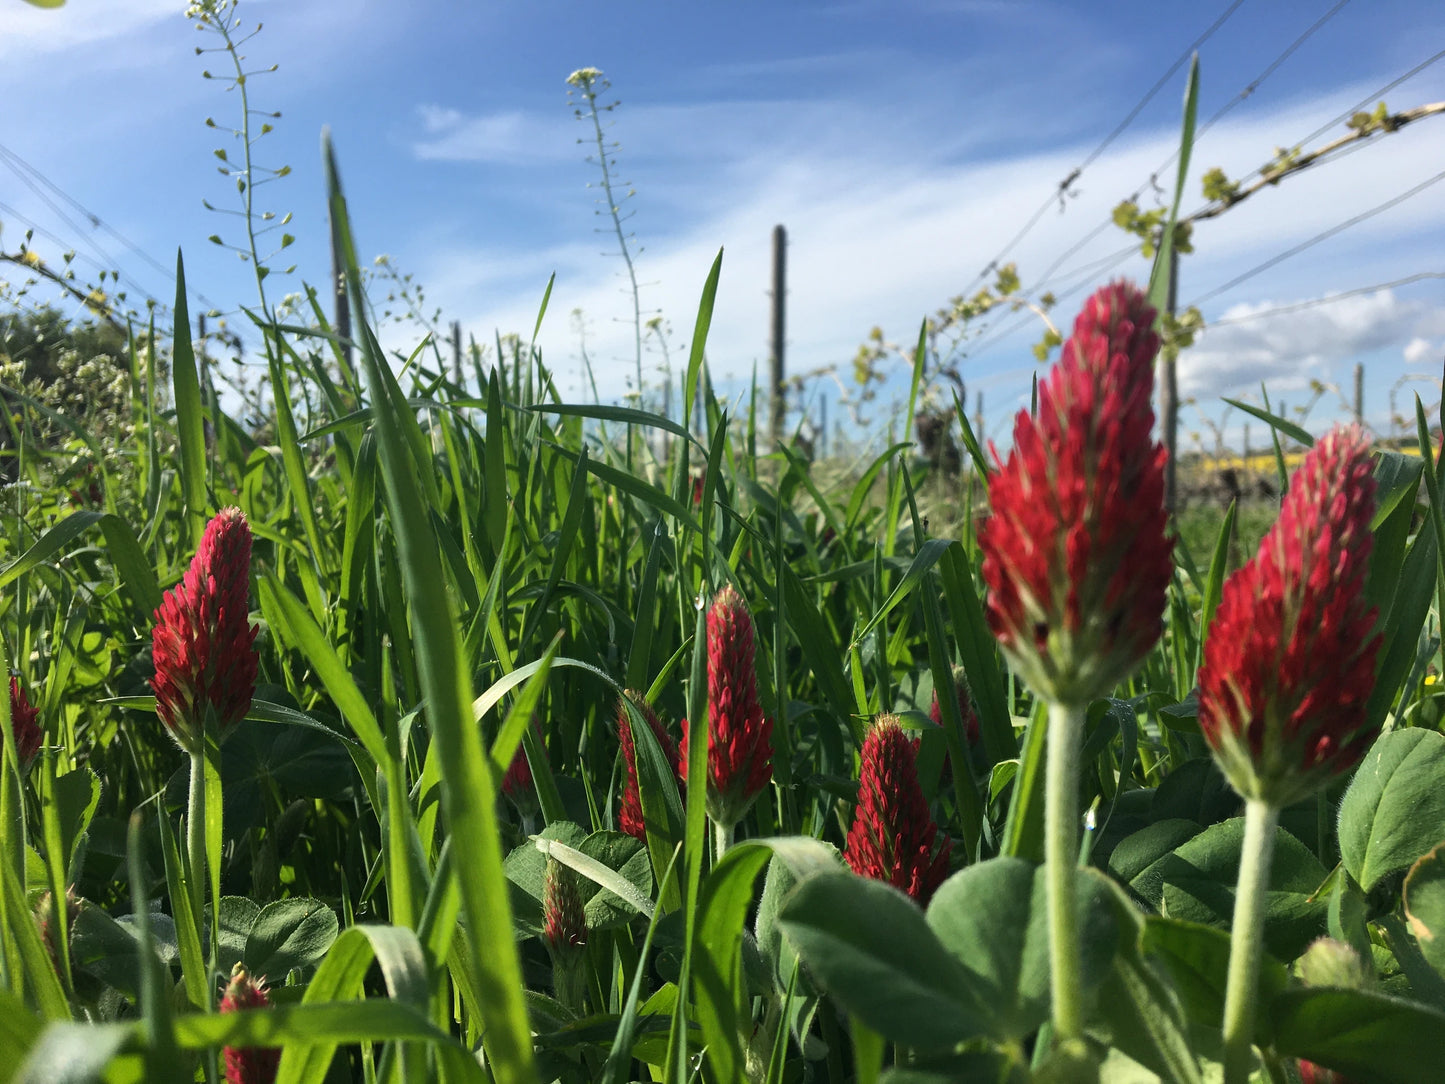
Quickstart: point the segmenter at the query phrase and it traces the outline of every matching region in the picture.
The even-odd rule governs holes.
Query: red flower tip
[[[1105,694],[1136,668],[1160,636],[1167,586],[1172,574],[1172,544],[1167,538],[1163,491],[1164,449],[1152,440],[1152,366],[1160,340],[1151,329],[1156,313],[1139,289],[1122,281],[1096,292],[1079,316],[1059,362],[1039,388],[1037,417],[1021,410],[1015,421],[1013,449],[989,482],[990,515],[980,530],[990,627],[1016,671],[1040,694],[1057,702],[1081,704]]]
[[[861,757],[859,799],[845,849],[844,860],[855,873],[892,884],[924,907],[948,875],[951,841],[934,823],[916,776],[916,744],[902,729],[896,716],[883,715],[872,725],[865,739]]]
[[[1298,1062],[1301,1084],[1351,1084],[1350,1080],[1335,1071],[1323,1067],[1311,1062],[1302,1060]]]
[[[534,778],[524,745],[519,743],[501,783],[501,792],[525,818],[536,812],[540,805],[534,783]],[[532,729],[540,744],[542,740],[542,732],[539,718],[535,714],[532,721]]]
[[[277,1074],[281,1052],[280,1048],[265,1048],[253,1047],[239,1048],[227,1046],[223,1052],[228,1084],[272,1084]],[[242,963],[236,963],[220,1003],[219,1012],[223,1014],[246,1010],[268,1008],[272,1003],[266,989],[264,978],[258,980],[251,977]]]
[[[223,731],[240,721],[250,708],[256,682],[258,657],[254,644],[256,630],[248,623],[248,598],[251,534],[244,514],[235,507],[224,509],[209,522],[199,547],[182,581],[166,593],[154,616],[153,649],[155,676],[152,682],[159,717],[182,748],[193,753],[202,748],[204,718],[209,705]]]
[[[54,969],[58,972],[61,966],[57,947],[55,923],[56,914],[53,905],[53,893],[47,890],[39,896],[35,906],[35,917],[42,941]],[[73,946],[76,932],[76,925],[81,909],[81,901],[72,885],[67,887],[65,900],[67,943]]]
[[[970,744],[977,742],[980,736],[979,723],[965,669],[956,665],[951,669],[957,699],[959,716],[962,722],[965,741]],[[937,725],[942,725],[942,715],[937,690],[934,690],[928,716]]]
[[[621,831],[645,843],[646,833],[636,763],[636,748],[632,725],[632,717],[627,706],[627,700],[641,713],[658,743],[669,766],[677,771],[678,753],[676,745],[643,694],[632,690],[627,690],[619,698],[617,708],[617,728],[625,772],[624,786],[617,825]]]
[[[1256,556],[1227,581],[1207,637],[1199,680],[1199,723],[1223,771],[1242,796],[1282,806],[1298,801],[1360,760],[1375,735],[1362,729],[1381,638],[1374,630],[1378,614],[1365,598],[1375,493],[1368,439],[1357,426],[1337,427],[1312,448],[1296,472],[1278,518],[1265,537]]]
[[[20,769],[24,773],[39,751],[43,741],[43,733],[38,723],[38,709],[32,706],[26,694],[15,676],[10,677],[10,701],[11,723]]]
[[[716,823],[732,827],[772,779],[772,720],[764,717],[758,697],[753,627],[746,604],[730,584],[717,593],[707,617],[708,685],[708,814]],[[688,753],[689,723],[684,719],[679,755],[680,771],[685,773]]]
[[[574,873],[549,856],[547,860],[543,898],[543,940],[553,953],[566,953],[586,945],[588,932],[584,904]]]

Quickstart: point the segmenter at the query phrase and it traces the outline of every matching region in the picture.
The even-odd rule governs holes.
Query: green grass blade
[[[695,322],[693,338],[690,348],[689,360],[684,387],[683,416],[684,429],[691,429],[692,413],[696,401],[699,378],[703,362],[706,342],[713,312],[724,251],[720,248],[707,277],[703,289]]]
[[[178,249],[177,259],[173,346],[171,364],[180,460],[180,474],[185,505],[191,527],[191,544],[198,545],[202,535],[208,510],[206,460],[202,398],[193,347],[187,307],[187,296],[182,255]]]
[[[508,884],[503,869],[493,779],[471,711],[472,698],[455,617],[444,583],[435,574],[441,556],[416,484],[418,466],[406,437],[406,418],[415,428],[415,419],[401,403],[378,343],[363,322],[361,326],[363,361],[376,415],[375,424],[393,531],[396,536],[416,646],[416,656],[433,739],[440,755],[443,806],[447,816],[473,951],[473,975],[483,996],[484,1042],[499,1084],[536,1084],[529,1024],[526,1012],[520,963],[513,936]],[[355,312],[362,312],[363,291],[329,137],[323,140],[332,213],[341,237]]]

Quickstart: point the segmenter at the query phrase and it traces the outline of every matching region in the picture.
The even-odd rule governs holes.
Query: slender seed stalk
[[[1252,1058],[1251,1039],[1253,1033],[1258,976],[1262,954],[1263,925],[1272,854],[1279,813],[1278,807],[1251,798],[1246,804],[1244,836],[1236,895],[1223,1024],[1225,1084],[1246,1084],[1249,1078]]]
[[[1083,1038],[1083,1016],[1079,938],[1076,903],[1076,868],[1078,856],[1078,796],[1077,763],[1079,758],[1085,710],[1083,706],[1050,703],[1045,796],[1045,834],[1052,985],[1052,1015],[1056,1041],[1063,1043]]]

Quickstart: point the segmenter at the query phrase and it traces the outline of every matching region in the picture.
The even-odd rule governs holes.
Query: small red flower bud
[[[179,745],[192,754],[202,748],[206,708],[212,707],[222,731],[242,720],[251,706],[257,676],[258,656],[254,646],[255,630],[248,621],[248,597],[251,533],[245,517],[239,508],[225,508],[211,520],[184,579],[166,593],[154,616],[153,653],[155,676],[152,682],[158,715]]]
[[[272,1084],[277,1074],[281,1053],[280,1048],[237,1048],[227,1046],[223,1052],[228,1084]],[[223,1014],[252,1009],[269,1008],[272,1004],[263,979],[253,980],[242,963],[237,963],[221,1000],[219,1011]]]
[[[35,917],[42,941],[53,966],[58,973],[60,967],[60,961],[56,937],[55,918],[57,917],[52,903],[53,895],[48,889],[38,899],[35,906]],[[76,925],[81,909],[81,900],[76,894],[73,886],[68,886],[66,893],[66,920],[67,942],[73,946],[76,930]]]
[[[1307,1061],[1302,1060],[1298,1064],[1302,1084],[1352,1084],[1352,1082],[1340,1074],[1334,1071]]]
[[[543,939],[552,953],[565,953],[586,945],[588,932],[583,899],[577,886],[575,874],[549,855],[547,860],[543,900]]]
[[[989,624],[1015,671],[1041,695],[1057,703],[1081,705],[1107,693],[1134,670],[1159,638],[1172,563],[1163,498],[1164,449],[1152,440],[1152,366],[1160,341],[1151,329],[1156,313],[1138,288],[1122,282],[1097,291],[1080,314],[1058,364],[1039,388],[1037,417],[1021,410],[1015,421],[1013,449],[989,482],[990,515],[980,530]]]
[[[539,810],[540,804],[530,763],[527,756],[524,743],[519,743],[508,768],[502,779],[501,794],[510,801],[525,818],[529,818]],[[534,713],[531,723],[532,734],[537,740],[538,745],[545,748],[541,717]]]
[[[10,700],[11,722],[20,769],[25,772],[39,751],[43,741],[43,733],[38,723],[38,709],[32,706],[16,677],[12,676],[10,680]]]
[[[637,772],[635,739],[633,734],[631,717],[623,698],[629,699],[646,720],[668,763],[675,770],[678,763],[677,747],[642,692],[628,690],[619,698],[617,710],[617,727],[625,773],[624,786],[619,813],[618,826],[621,831],[645,842],[646,834]]]
[[[953,666],[952,673],[957,699],[959,716],[963,725],[963,736],[968,745],[978,741],[980,732],[978,716],[975,710],[966,672],[962,666]],[[942,725],[942,714],[937,692],[935,689],[929,711],[929,717],[937,725]]]
[[[843,856],[849,867],[859,875],[891,883],[923,906],[948,876],[951,840],[939,831],[930,814],[916,774],[916,746],[900,726],[896,716],[883,715],[872,725],[865,739],[861,757],[859,799]]]
[[[764,717],[758,696],[755,666],[754,632],[749,612],[737,591],[729,584],[718,593],[706,618],[708,661],[708,814],[718,825],[733,827],[772,778],[772,720]],[[680,771],[685,773],[688,753],[689,725],[685,719],[679,754]]]
[[[1365,599],[1375,487],[1367,438],[1357,426],[1332,430],[1306,455],[1294,477],[1279,516],[1253,558],[1226,582],[1206,641],[1199,681],[1199,723],[1220,767],[1241,796],[1281,807],[1296,802],[1359,761],[1376,735],[1362,729],[1381,638],[1375,631],[1377,612]]]

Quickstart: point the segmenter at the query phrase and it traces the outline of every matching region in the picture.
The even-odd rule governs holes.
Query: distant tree
[[[0,428],[0,476],[11,482],[17,477],[15,452],[22,437],[35,452],[55,452],[64,449],[76,436],[71,428],[44,411],[63,417],[106,443],[113,443],[132,426],[129,347],[125,333],[104,321],[71,322],[60,310],[47,306],[35,309],[0,312],[0,392],[4,398],[7,424]],[[45,411],[23,410],[25,398],[40,404]]]

